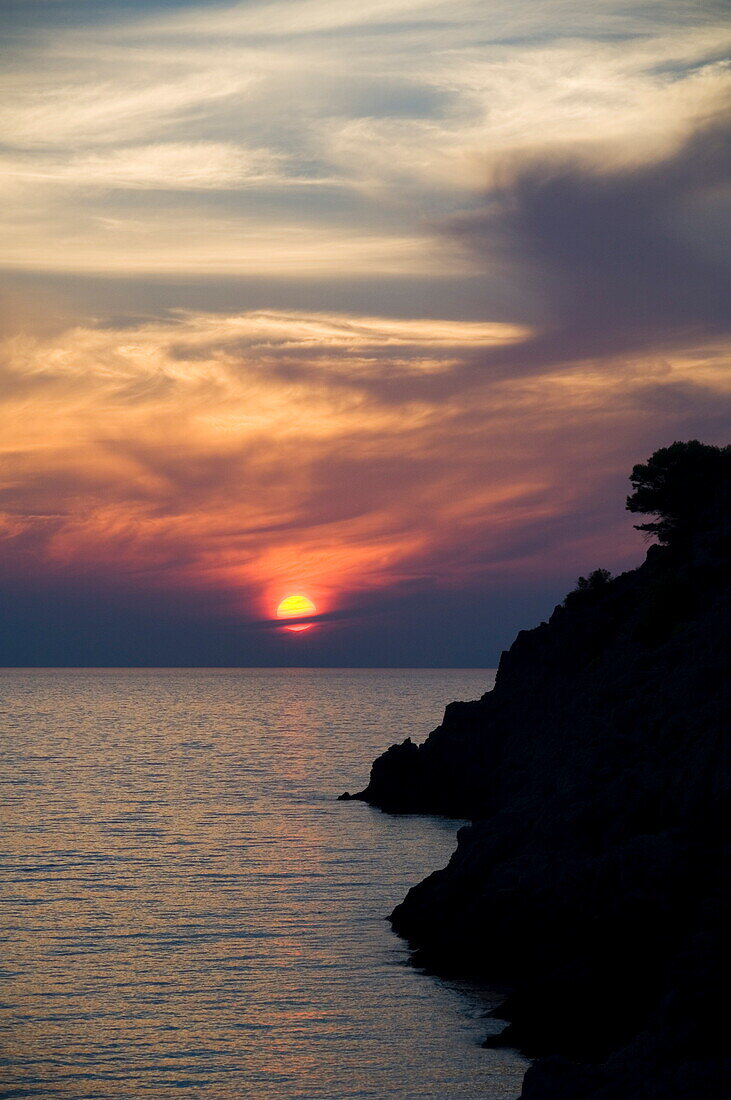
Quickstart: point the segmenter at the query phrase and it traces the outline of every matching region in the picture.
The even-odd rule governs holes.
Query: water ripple
[[[63,1097],[78,1100],[177,1096],[279,1100],[513,1098],[525,1067],[517,1055],[480,1049],[493,997],[419,974],[405,964],[405,948],[382,919],[412,883],[448,859],[458,822],[383,815],[358,803],[335,803],[335,795],[366,776],[371,758],[396,738],[425,736],[449,699],[475,697],[488,687],[488,675],[477,671],[264,670],[1,670],[0,680],[0,792],[4,803],[2,969],[0,1097]]]

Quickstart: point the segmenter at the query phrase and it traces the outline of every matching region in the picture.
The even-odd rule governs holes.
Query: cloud
[[[471,261],[454,244],[444,243],[440,249],[425,236],[383,233],[354,226],[349,230],[326,226],[312,226],[280,221],[275,227],[242,218],[198,214],[172,205],[157,215],[152,237],[148,218],[129,211],[109,214],[88,209],[71,217],[53,218],[50,212],[44,212],[48,232],[45,242],[31,239],[40,226],[16,219],[1,220],[4,242],[2,264],[6,270],[119,275],[178,275],[185,271],[199,277],[206,274],[312,279],[317,278],[420,276],[470,271]]]
[[[170,34],[242,36],[286,37],[346,29],[407,23],[413,20],[430,20],[438,23],[443,20],[448,7],[443,0],[364,0],[355,8],[349,8],[336,0],[297,0],[293,3],[280,0],[270,0],[264,3],[245,3],[218,5],[148,20],[143,24],[146,34]],[[464,9],[470,5],[456,5]]]
[[[702,226],[705,196],[716,196],[706,219],[706,237],[717,220],[721,203],[731,206],[731,124],[728,117],[719,117],[694,133],[679,149],[663,159],[646,164],[599,169],[569,159],[545,157],[510,166],[499,191],[491,190],[487,208],[456,218],[451,231],[479,251],[503,251],[542,287],[547,317],[542,331],[515,349],[495,357],[495,361],[521,369],[544,369],[547,364],[573,361],[584,357],[661,349],[729,333],[728,291],[729,267],[727,258],[705,244]],[[683,231],[684,218],[691,209],[697,213],[694,236]]]
[[[36,28],[17,42],[3,81],[4,243],[0,263],[25,270],[122,272],[129,252],[129,272],[285,275],[288,251],[295,273],[333,272],[338,263],[349,276],[474,274],[468,255],[444,252],[436,227],[466,205],[473,207],[487,187],[500,190],[507,169],[562,159],[592,169],[666,162],[727,96],[731,72],[721,59],[731,39],[720,5],[708,4],[701,15],[680,2],[649,3],[631,10],[622,4],[491,3],[384,0],[350,7],[324,0],[299,0],[293,3],[268,2],[128,12],[101,23],[43,34]],[[483,269],[505,283],[508,270],[483,253]]]
[[[127,66],[115,65],[105,81],[98,80],[99,63],[89,51],[77,68],[79,58],[63,57],[41,75],[31,69],[4,78],[6,100],[3,123],[3,136],[6,144],[19,149],[59,149],[74,143],[108,146],[167,131],[173,125],[189,122],[192,114],[244,90],[252,81],[248,76],[206,71],[179,75],[166,81],[152,78],[151,66],[144,66],[142,74],[131,78]]]
[[[614,482],[655,443],[666,442],[692,414],[715,430],[729,387],[721,356],[711,346],[660,360],[584,362],[523,377],[484,376],[466,389],[459,382],[474,353],[522,336],[507,326],[272,311],[239,315],[182,314],[175,320],[115,329],[78,326],[55,335],[15,338],[3,348],[8,392],[2,404],[4,484],[0,496],[5,535],[2,568],[6,579],[40,570],[47,576],[107,575],[165,588],[227,593],[228,614],[246,619],[271,618],[271,607],[288,587],[304,587],[324,612],[346,609],[362,594],[417,584],[440,587],[494,584],[592,562],[600,547],[622,560],[632,541]],[[425,372],[444,379],[440,393],[424,389]],[[394,371],[402,378],[397,395],[387,387]],[[300,370],[288,370],[294,355]]]
[[[19,180],[25,183],[58,183],[78,188],[193,190],[228,189],[236,185],[255,184],[275,184],[282,179],[280,159],[263,149],[245,150],[229,143],[198,142],[194,143],[170,142],[162,144],[126,147],[108,152],[79,155],[63,160],[6,159],[3,168],[6,181]]]
[[[344,617],[427,601],[444,608],[489,590],[494,605],[600,564],[615,568],[637,558],[640,547],[621,510],[627,470],[656,447],[689,435],[724,443],[728,420],[727,259],[721,236],[729,202],[727,98],[731,72],[722,55],[731,40],[722,4],[651,0],[639,5],[546,0],[373,0],[355,7],[323,0],[104,8],[105,19],[74,18],[72,30],[35,23],[17,38],[4,79],[2,246],[0,260],[15,276],[0,367],[3,471],[0,493],[0,580],[82,600],[87,581],[124,604],[124,592],[172,593],[170,607],[212,607],[219,621],[265,622],[288,587],[307,589],[334,630]]]

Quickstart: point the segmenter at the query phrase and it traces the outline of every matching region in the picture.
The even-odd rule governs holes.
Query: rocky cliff
[[[413,889],[391,916],[394,928],[413,944],[416,962],[443,973],[465,974],[512,988],[499,1014],[509,1025],[497,1041],[517,1047],[536,1059],[524,1082],[523,1100],[702,1100],[731,1095],[731,1064],[720,1006],[728,997],[727,946],[731,892],[729,816],[731,785],[729,654],[731,603],[727,461],[701,524],[665,535],[638,569],[613,579],[599,570],[556,608],[548,622],[520,634],[500,662],[495,689],[477,701],[448,705],[442,724],[420,747],[407,740],[376,759],[367,788],[357,796],[389,812],[429,812],[470,818],[449,864]]]

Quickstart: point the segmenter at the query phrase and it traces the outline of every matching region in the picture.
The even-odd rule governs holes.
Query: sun
[[[308,597],[302,594],[293,594],[285,597],[279,604],[276,611],[277,617],[281,619],[300,618],[316,614],[317,610],[315,603]],[[292,632],[303,632],[312,628],[312,623],[306,622],[285,626],[285,629]]]

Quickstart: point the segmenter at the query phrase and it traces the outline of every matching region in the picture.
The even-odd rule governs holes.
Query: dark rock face
[[[572,594],[547,622],[520,635],[501,660],[495,689],[475,702],[450,704],[441,725],[420,747],[407,740],[375,761],[368,786],[358,797],[391,812],[430,812],[470,818],[449,865],[412,889],[391,916],[394,929],[413,944],[416,962],[443,973],[462,973],[513,988],[499,1014],[509,1025],[499,1040],[538,1059],[525,1077],[523,1100],[694,1100],[731,1096],[731,1067],[716,998],[727,1001],[730,975],[723,972],[731,914],[729,803],[731,783],[729,643],[731,620],[728,516],[718,527],[685,547],[652,547],[639,569]]]

